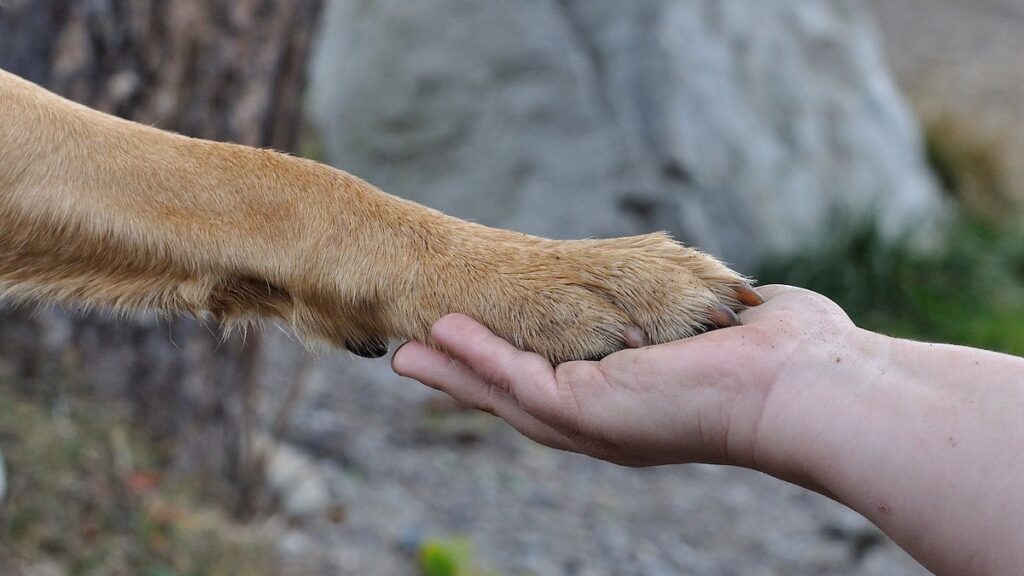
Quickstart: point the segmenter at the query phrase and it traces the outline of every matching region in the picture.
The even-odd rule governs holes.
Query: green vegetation
[[[1024,355],[1024,235],[1000,232],[981,224],[961,224],[950,236],[943,251],[932,254],[921,254],[904,245],[886,243],[871,227],[836,243],[791,259],[766,266],[757,276],[762,283],[783,283],[801,286],[826,295],[842,306],[859,326],[892,335],[931,341],[956,343]]]
[[[0,574],[24,574],[35,565],[37,573],[91,575],[191,576],[266,575],[275,573],[268,538],[254,529],[235,525],[218,512],[198,508],[186,492],[169,486],[155,469],[156,456],[153,447],[140,440],[146,436],[129,426],[125,412],[106,403],[69,396],[47,406],[37,398],[28,399],[0,382],[0,441],[6,461],[8,491],[0,507]]]
[[[476,566],[472,545],[466,538],[445,538],[443,539],[428,539],[421,545],[418,556],[419,568],[423,576],[493,576],[493,573],[482,570]]]
[[[870,225],[820,248],[789,259],[769,264],[755,276],[763,283],[784,283],[806,287],[834,299],[862,327],[894,335],[923,340],[956,343],[1024,355],[1024,226],[1019,221],[1020,213],[1006,190],[1000,147],[992,140],[980,137],[948,116],[926,123],[927,154],[932,167],[962,213],[960,220],[947,234],[942,249],[928,254],[913,250],[904,243],[886,242]]]

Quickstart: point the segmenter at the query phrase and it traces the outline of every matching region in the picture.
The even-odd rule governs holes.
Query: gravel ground
[[[458,410],[436,393],[390,373],[387,361],[364,361],[332,357],[317,363],[287,436],[291,446],[314,458],[304,476],[323,478],[336,505],[333,522],[320,513],[294,520],[278,546],[294,574],[370,574],[383,576],[417,574],[411,551],[426,538],[466,537],[473,543],[480,565],[503,576],[524,575],[788,575],[792,574],[909,576],[927,573],[858,515],[822,497],[765,476],[738,469],[712,466],[691,466],[633,470],[543,448],[523,438],[493,417]],[[327,509],[322,501],[311,508]]]

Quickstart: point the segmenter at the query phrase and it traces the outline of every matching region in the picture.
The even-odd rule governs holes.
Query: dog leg
[[[264,318],[283,320],[307,337],[325,340],[364,356],[383,356],[390,338],[428,340],[429,326],[447,312],[469,313],[521,348],[537,351],[553,361],[600,357],[621,348],[682,338],[710,326],[736,323],[735,311],[759,301],[744,279],[708,256],[658,235],[605,240],[554,241],[473,224],[386,194],[356,177],[320,164],[271,151],[193,139],[125,121],[76,104],[0,70],[0,295],[28,301],[70,301],[127,312],[151,308],[168,313],[209,313],[228,323]]]

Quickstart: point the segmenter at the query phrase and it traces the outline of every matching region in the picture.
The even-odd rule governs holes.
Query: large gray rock
[[[665,229],[748,270],[767,255],[793,252],[877,213],[880,229],[893,237],[933,225],[942,211],[941,199],[923,161],[918,131],[888,73],[871,23],[858,0],[416,0],[330,0],[313,62],[311,108],[330,162],[366,178],[390,192],[487,224],[555,237],[606,236]]]

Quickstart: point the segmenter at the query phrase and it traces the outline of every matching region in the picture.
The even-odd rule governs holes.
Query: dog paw
[[[603,240],[552,241],[508,234],[489,244],[486,263],[459,258],[438,273],[447,285],[434,287],[434,293],[452,290],[456,297],[432,319],[449,312],[466,312],[518,347],[541,354],[553,363],[584,359],[598,359],[621,349],[673,341],[711,329],[739,325],[738,311],[762,302],[748,280],[704,253],[682,245],[663,234]]]

